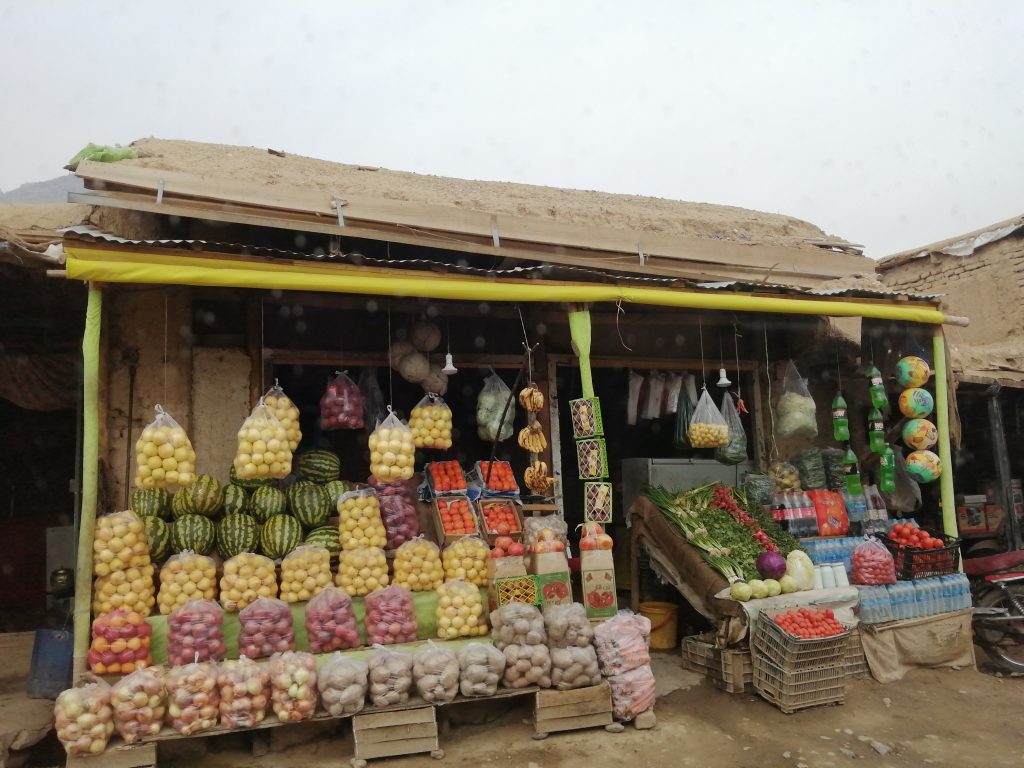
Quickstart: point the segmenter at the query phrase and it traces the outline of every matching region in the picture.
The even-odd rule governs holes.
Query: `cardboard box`
[[[965,504],[956,508],[958,532],[966,534],[986,532],[987,528],[986,515],[986,509],[984,505],[976,504]]]
[[[445,496],[436,498],[432,505],[433,520],[440,544],[444,546],[453,543],[468,534],[450,534],[445,531],[441,519],[441,508],[450,505],[465,505],[473,517],[476,528],[472,535],[481,535],[482,530],[478,516],[474,506],[466,496]]]
[[[520,556],[507,556],[502,558],[489,558],[487,564],[488,576],[488,580],[492,582],[496,579],[527,575],[527,571],[524,557]]]
[[[495,540],[501,533],[488,531],[484,508],[492,505],[508,508],[513,514],[516,521],[516,530],[505,534],[517,541],[522,541],[523,535],[523,517],[519,502],[514,499],[506,498],[484,497],[475,502],[475,511],[479,526],[489,544],[493,546]]]
[[[1003,507],[999,505],[987,505],[985,509],[986,531],[993,532],[997,530],[1002,522],[1005,516]]]
[[[593,619],[609,618],[618,612],[614,559],[612,550],[590,550],[581,552],[581,591],[588,618]]]
[[[541,605],[555,605],[568,604],[572,602],[572,592],[568,560],[563,552],[533,554],[529,567],[537,584]]]

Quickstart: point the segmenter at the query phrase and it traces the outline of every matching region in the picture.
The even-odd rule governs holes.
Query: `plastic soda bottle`
[[[881,493],[889,494],[895,492],[895,454],[891,446],[886,443],[885,448],[881,453],[880,460],[880,472],[879,489]]]
[[[848,405],[841,391],[838,391],[832,403],[832,415],[834,439],[838,442],[845,442],[849,441],[850,437],[848,413]]]
[[[884,381],[881,373],[873,363],[868,369],[867,374],[869,381],[869,390],[871,402],[874,408],[881,409],[887,408],[889,404]]]
[[[869,446],[873,453],[880,454],[884,451],[886,446],[885,437],[885,427],[882,414],[876,406],[869,411],[868,422]]]
[[[843,458],[843,462],[845,477],[845,485],[848,493],[855,495],[863,495],[863,489],[856,455],[852,450],[852,446],[848,445]]]

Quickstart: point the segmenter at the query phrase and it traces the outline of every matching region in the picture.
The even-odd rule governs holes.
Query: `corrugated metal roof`
[[[964,257],[971,256],[978,249],[1020,232],[1024,232],[1024,215],[1023,215],[974,231],[925,246],[894,254],[882,259],[878,263],[878,270],[885,271],[905,263],[934,254]]]
[[[696,283],[695,287],[713,290],[726,290],[730,289],[754,291],[768,289],[778,291],[788,291],[797,294],[827,297],[855,297],[900,298],[934,301],[941,298],[944,294],[931,294],[911,293],[882,288],[839,287],[835,288],[801,289],[779,284],[735,281],[725,282],[706,282]]]

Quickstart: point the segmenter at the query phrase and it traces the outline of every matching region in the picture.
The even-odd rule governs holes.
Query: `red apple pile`
[[[364,425],[364,401],[363,396],[357,385],[345,373],[339,373],[328,385],[320,401],[321,414],[320,419],[321,428],[325,430],[352,429],[362,429]]]
[[[140,613],[123,609],[116,609],[96,617],[92,625],[92,641],[87,659],[91,669],[97,674],[124,674],[151,665],[150,644],[152,628]]]
[[[408,488],[404,482],[380,483],[376,478],[371,476],[368,483],[376,489],[380,506],[382,520],[386,530],[387,540],[386,549],[396,549],[407,541],[419,535],[420,529],[418,517]]]
[[[287,603],[279,600],[260,598],[239,613],[239,619],[241,626],[238,642],[240,654],[254,659],[294,649],[294,636],[292,616]]]
[[[317,654],[354,648],[359,646],[358,632],[351,599],[345,592],[335,587],[327,587],[307,603],[305,622],[310,651]]]
[[[494,545],[490,553],[491,558],[503,558],[507,556],[523,556],[526,552],[525,546],[520,542],[515,541],[509,536],[498,536],[495,540]]]
[[[404,588],[392,585],[372,593],[365,598],[365,626],[368,643],[385,645],[412,642],[417,639],[417,626],[411,592]]]
[[[168,660],[171,666],[178,666],[197,661],[222,661],[227,651],[221,627],[223,612],[220,606],[212,601],[202,600],[194,600],[172,612],[168,622]]]

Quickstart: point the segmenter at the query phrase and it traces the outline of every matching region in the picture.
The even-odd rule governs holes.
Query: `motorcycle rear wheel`
[[[1021,614],[1019,622],[1012,622],[1012,631],[1001,631],[990,625],[976,625],[976,635],[980,645],[985,648],[992,662],[1004,671],[1016,673],[1024,673],[1024,632],[1024,615]],[[1020,615],[1007,594],[1002,589],[993,588],[983,594],[977,601],[978,607],[1006,609],[1009,615]],[[1017,601],[1024,605],[1024,584],[1013,584],[1006,587],[1015,595]]]

